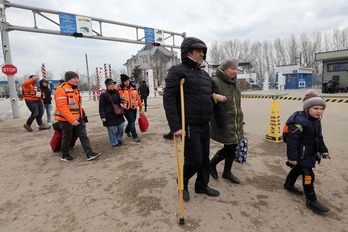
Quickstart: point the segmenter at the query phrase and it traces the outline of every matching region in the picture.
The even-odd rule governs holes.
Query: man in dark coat
[[[46,79],[42,79],[40,82],[40,88],[41,90],[44,94],[43,99],[43,103],[46,111],[47,117],[47,123],[48,125],[52,125],[51,120],[51,114],[52,106],[51,104],[52,100],[51,91],[48,86],[48,81]]]
[[[181,44],[181,53],[182,63],[171,67],[166,78],[166,88],[164,92],[163,98],[166,115],[169,125],[175,136],[181,136],[182,132],[181,124],[180,83],[181,78],[185,78],[184,88],[185,110],[185,129],[186,133],[185,142],[184,179],[184,186],[183,199],[187,202],[190,198],[188,188],[189,179],[197,173],[197,178],[195,184],[195,192],[215,197],[219,195],[218,191],[208,186],[209,178],[209,170],[210,162],[209,158],[210,146],[210,141],[209,122],[214,109],[214,103],[225,101],[226,97],[218,94],[217,87],[207,72],[202,69],[203,62],[206,57],[207,49],[206,45],[202,40],[192,37],[186,37]]]
[[[148,84],[147,86],[145,79],[140,85],[138,88],[138,90],[141,100],[145,105],[145,113],[147,110],[147,99],[149,95],[150,90],[149,89]]]

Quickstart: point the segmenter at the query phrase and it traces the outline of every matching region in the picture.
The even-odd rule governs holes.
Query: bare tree
[[[211,48],[209,48],[209,52],[210,62],[213,63],[217,64],[218,63],[222,60],[224,59],[224,55],[222,51],[221,46],[218,41],[214,41],[211,46]]]
[[[287,50],[286,48],[287,54],[287,60],[289,64],[296,64],[297,57],[299,53],[298,52],[298,48],[297,41],[295,35],[291,35],[286,41]]]
[[[284,44],[282,40],[283,39],[277,38],[274,42],[275,55],[276,57],[275,62],[276,66],[285,65],[287,64],[286,51],[285,45]]]

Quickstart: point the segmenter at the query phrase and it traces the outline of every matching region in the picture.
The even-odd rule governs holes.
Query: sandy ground
[[[332,156],[331,160],[325,160],[315,169],[316,177],[315,187],[320,200],[330,208],[330,212],[324,216],[318,215],[305,208],[304,198],[287,193],[282,187],[286,175],[289,170],[285,165],[285,144],[267,142],[264,138],[268,128],[270,104],[270,99],[243,99],[243,107],[245,115],[245,131],[250,143],[247,164],[233,164],[234,173],[243,182],[239,185],[232,184],[221,178],[210,181],[210,186],[219,190],[221,194],[217,199],[194,193],[194,180],[190,182],[189,189],[192,199],[184,205],[186,225],[178,225],[179,204],[176,183],[176,171],[173,141],[165,141],[161,135],[169,131],[164,114],[161,97],[149,99],[149,108],[146,114],[150,123],[149,131],[140,134],[143,142],[137,143],[124,136],[124,145],[114,148],[110,146],[106,129],[102,127],[97,111],[97,103],[85,100],[84,105],[90,121],[87,125],[88,134],[94,150],[103,153],[96,161],[87,161],[79,142],[72,150],[73,162],[69,163],[60,161],[60,155],[51,151],[49,143],[54,130],[38,131],[36,127],[30,134],[22,127],[29,113],[25,106],[21,107],[21,119],[8,119],[0,123],[1,152],[0,167],[1,184],[0,195],[0,232],[95,231],[268,231],[313,231],[322,232],[330,231],[341,232],[348,231],[348,204],[347,137],[348,122],[346,118],[348,113],[347,104],[329,103],[323,121],[324,135]],[[291,101],[279,101],[282,123],[293,110],[301,109],[301,102]],[[212,141],[211,146],[211,156],[222,146]],[[220,164],[218,170],[220,175],[224,166]]]

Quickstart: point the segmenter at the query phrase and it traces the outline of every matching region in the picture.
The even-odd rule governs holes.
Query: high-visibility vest
[[[59,86],[56,90],[54,94],[55,104],[56,102],[56,107],[54,115],[54,118],[59,121],[66,121],[72,124],[75,120],[79,121],[82,117],[83,114],[82,101],[78,88],[72,88],[72,86],[67,83],[63,83],[63,84]]]
[[[32,78],[25,81],[24,81],[22,85],[22,89],[24,100],[29,101],[43,101],[43,92],[41,92],[41,90],[34,80]]]
[[[127,110],[129,109],[133,109],[142,108],[143,106],[137,89],[133,88],[131,85],[127,87],[128,86],[124,86],[122,89],[120,85],[116,86],[116,90],[119,92],[120,98],[120,103],[121,107]]]

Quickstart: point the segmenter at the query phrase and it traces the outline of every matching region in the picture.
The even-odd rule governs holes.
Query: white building
[[[127,71],[127,75],[131,76],[132,70],[138,65],[143,71],[144,75],[145,71],[151,69],[153,66],[155,73],[155,75],[158,80],[158,84],[161,85],[163,82],[168,70],[172,65],[179,64],[180,60],[178,57],[178,53],[174,51],[171,51],[161,46],[146,45],[139,51],[129,59],[127,61],[124,65]]]

